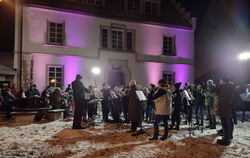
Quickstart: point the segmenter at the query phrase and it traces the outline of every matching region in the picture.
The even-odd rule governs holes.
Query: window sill
[[[61,45],[51,44],[45,44],[42,46],[46,47],[50,47],[61,48],[67,48],[69,47],[65,45]]]
[[[134,53],[137,51],[133,50],[129,50],[117,49],[103,48],[99,48],[102,50],[106,50],[118,52],[125,52],[130,53]]]

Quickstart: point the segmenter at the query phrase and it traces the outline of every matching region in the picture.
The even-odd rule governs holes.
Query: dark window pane
[[[50,27],[55,27],[57,25],[54,23],[50,23]]]
[[[61,87],[61,83],[56,83],[56,87]]]
[[[62,72],[62,68],[56,68],[56,72]]]
[[[53,67],[49,67],[49,71],[55,71],[55,68]]]

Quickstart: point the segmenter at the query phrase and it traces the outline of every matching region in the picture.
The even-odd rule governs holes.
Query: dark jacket
[[[75,101],[76,100],[84,100],[84,96],[85,92],[88,93],[89,91],[83,84],[80,80],[76,80],[72,82],[72,88]]]
[[[214,114],[220,116],[224,118],[228,118],[231,117],[232,110],[234,102],[235,96],[234,87],[230,84],[223,84],[225,85],[221,85],[214,91],[215,95],[214,111],[213,112]]]
[[[172,95],[173,93],[173,101],[172,99],[173,108],[177,109],[175,110],[179,109],[180,111],[181,107],[181,103],[182,99],[181,90],[177,89],[174,91],[173,91]]]
[[[202,89],[199,90],[197,89],[193,91],[193,95],[195,99],[195,103],[200,106],[204,105],[205,101],[205,95],[203,95],[202,90]]]
[[[143,111],[140,102],[139,104],[139,100],[136,93],[136,86],[131,86],[130,90],[129,91],[129,98],[128,115],[128,119],[133,122],[141,122],[142,120],[142,111]]]

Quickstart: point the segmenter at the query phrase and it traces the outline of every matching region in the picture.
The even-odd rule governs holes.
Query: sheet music
[[[140,101],[146,101],[147,99],[143,92],[144,91],[136,91],[136,93]]]
[[[192,100],[187,91],[188,90],[184,90],[184,95],[186,98],[186,99],[190,101],[191,100]]]

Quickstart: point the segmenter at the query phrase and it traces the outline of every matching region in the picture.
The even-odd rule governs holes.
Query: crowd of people
[[[145,121],[149,123],[153,123],[154,129],[154,136],[149,140],[154,140],[158,139],[159,133],[159,123],[163,121],[164,133],[160,140],[168,139],[168,130],[180,130],[180,124],[192,124],[192,117],[194,113],[196,122],[194,124],[197,128],[202,127],[216,129],[216,119],[215,115],[219,116],[223,128],[217,132],[224,137],[222,140],[218,140],[217,144],[225,145],[229,145],[230,141],[233,137],[233,132],[234,124],[238,124],[235,112],[235,107],[237,100],[237,87],[226,77],[222,78],[220,85],[215,85],[213,80],[208,80],[205,85],[200,83],[196,85],[185,83],[183,89],[179,88],[183,85],[181,82],[170,85],[164,79],[160,79],[157,85],[151,84],[147,87],[142,88],[134,79],[126,86],[120,86],[110,87],[107,83],[103,83],[101,87],[93,86],[85,87],[81,80],[82,76],[77,74],[75,81],[68,85],[65,91],[61,91],[59,88],[53,89],[49,86],[40,94],[35,84],[31,85],[28,91],[19,90],[13,85],[11,89],[7,89],[0,92],[0,109],[8,112],[6,116],[10,120],[10,112],[15,101],[21,98],[29,98],[40,97],[49,107],[49,109],[65,109],[64,117],[74,117],[72,129],[83,129],[82,122],[87,122],[88,119],[94,120],[97,113],[97,104],[101,105],[103,122],[122,123],[131,123],[131,129],[129,132],[135,133],[138,128],[142,126],[142,122]],[[145,96],[146,100],[140,100],[137,91],[142,91]],[[204,114],[206,114],[209,123],[204,127]],[[168,126],[168,121],[171,122]]]

